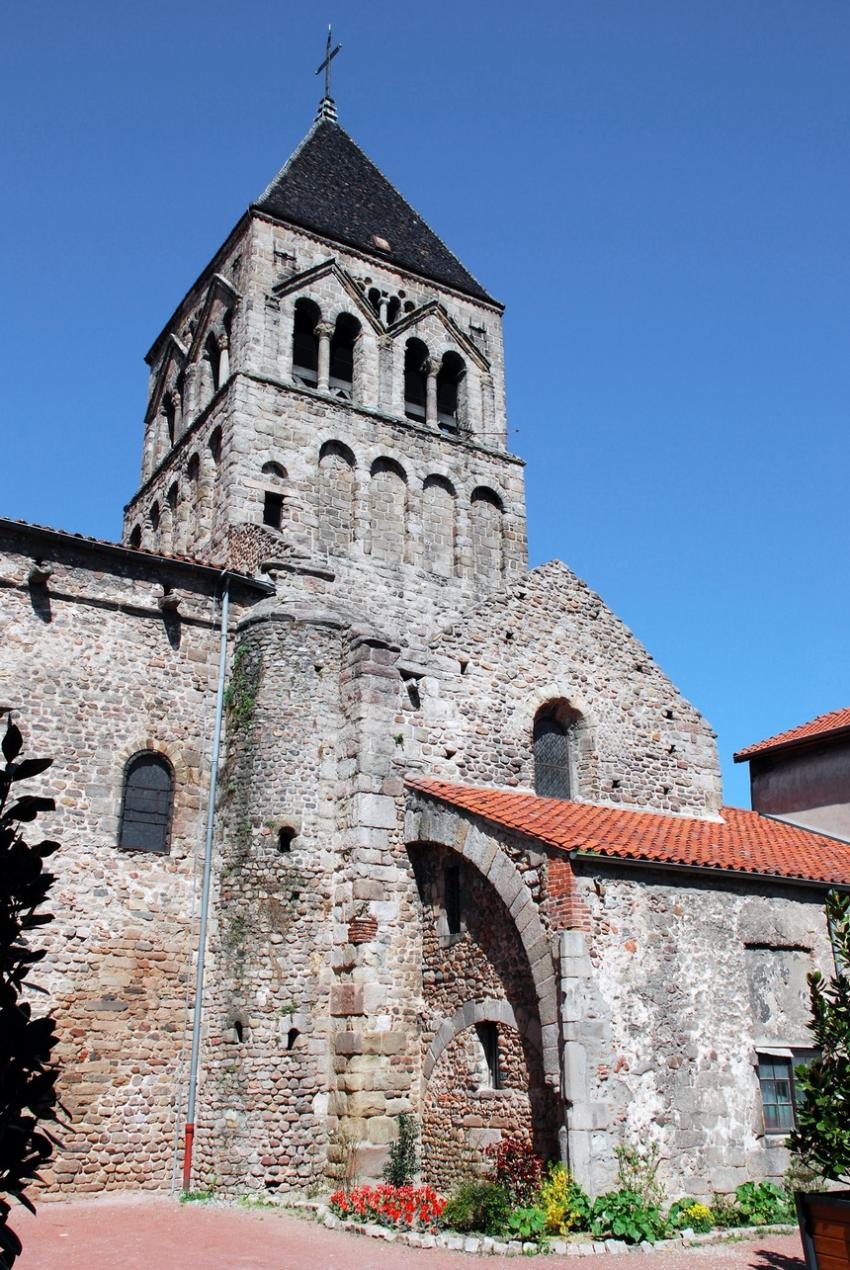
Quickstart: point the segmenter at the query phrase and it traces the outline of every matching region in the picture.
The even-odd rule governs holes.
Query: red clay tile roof
[[[776,876],[829,883],[850,885],[850,845],[738,808],[722,808],[722,820],[715,821],[541,798],[531,794],[450,784],[438,780],[411,778],[406,781],[408,787],[562,850],[589,852],[609,857]]]
[[[850,729],[850,707],[838,709],[822,715],[804,724],[756,743],[735,753],[733,757],[736,762],[747,761],[753,756],[798,742],[832,735]]]

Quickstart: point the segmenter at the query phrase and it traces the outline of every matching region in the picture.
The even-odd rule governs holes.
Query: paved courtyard
[[[16,1211],[14,1225],[25,1243],[20,1270],[184,1270],[398,1270],[409,1267],[413,1270],[482,1270],[502,1264],[504,1259],[408,1248],[327,1229],[307,1219],[274,1210],[255,1210],[211,1204],[180,1204],[169,1199],[140,1196],[41,1204],[37,1217]],[[714,1247],[631,1256],[597,1256],[587,1260],[550,1256],[510,1261],[515,1263],[574,1270],[580,1265],[592,1270],[791,1270],[804,1270],[797,1236],[755,1238],[751,1241]]]

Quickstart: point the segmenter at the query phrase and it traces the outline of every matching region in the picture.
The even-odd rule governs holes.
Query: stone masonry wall
[[[1,701],[14,706],[28,754],[54,756],[54,766],[38,781],[42,791],[56,798],[56,813],[40,818],[38,831],[62,844],[50,864],[57,877],[50,904],[57,918],[40,936],[48,952],[38,974],[59,1024],[60,1091],[70,1119],[55,1164],[45,1175],[46,1187],[73,1185],[83,1191],[168,1187],[171,1180],[176,1127],[185,1110],[187,1000],[195,941],[195,898],[202,850],[219,642],[214,596],[216,583],[176,568],[170,571],[140,557],[124,560],[85,544],[48,542],[23,532],[0,539],[0,604],[4,658]],[[176,786],[168,856],[118,850],[117,837],[124,768],[129,758],[144,748],[163,753],[173,766]],[[36,558],[53,571],[45,583],[27,581]],[[161,611],[157,602],[167,586],[179,600],[179,610]],[[232,612],[237,619],[251,595],[235,594]]]
[[[228,751],[222,775],[224,831],[217,880],[215,933],[211,943],[209,1033],[200,1101],[199,1168],[232,1193],[254,1188],[302,1187],[322,1177],[326,1162],[330,1063],[328,1044],[334,878],[340,863],[337,788],[341,638],[338,624],[297,621],[277,601],[264,601],[240,628],[228,696]]]
[[[620,1141],[657,1140],[663,1153],[661,1175],[671,1194],[709,1195],[715,1190],[729,1193],[747,1179],[780,1179],[789,1161],[782,1135],[765,1134],[755,1063],[760,1046],[806,1049],[810,1044],[805,973],[816,966],[829,973],[831,956],[821,893],[757,880],[700,879],[651,870],[631,871],[615,864],[599,869],[586,862],[576,862],[577,883],[589,916],[589,932],[566,932],[561,967],[566,1093],[576,1106],[569,1114],[574,1161],[585,1185],[595,1192],[609,1188],[615,1176],[614,1145]]]

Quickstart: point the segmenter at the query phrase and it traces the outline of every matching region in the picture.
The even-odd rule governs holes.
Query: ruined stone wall
[[[549,702],[565,701],[581,715],[573,746],[574,797],[587,801],[698,815],[717,815],[722,791],[714,736],[708,724],[658,668],[645,648],[589,587],[557,561],[532,571],[525,581],[480,603],[431,640],[419,684],[421,703],[418,728],[405,747],[410,766],[450,781],[534,789],[532,737],[536,712]]]
[[[297,621],[278,603],[265,600],[240,628],[227,696],[228,748],[222,775],[223,830],[214,906],[216,918],[211,942],[209,1030],[200,1098],[199,1169],[228,1191],[301,1187],[320,1178],[325,1169],[330,1062],[328,1044],[334,878],[340,864],[343,808],[337,801],[341,635],[338,625]]]
[[[806,972],[816,966],[829,973],[831,958],[821,892],[753,880],[700,879],[652,870],[631,871],[614,865],[597,870],[583,861],[576,864],[577,882],[590,917],[588,933],[566,932],[561,963],[566,1092],[576,1106],[570,1114],[574,1161],[585,1184],[594,1192],[608,1188],[615,1177],[614,1144],[624,1141],[657,1140],[662,1150],[661,1175],[671,1194],[709,1195],[715,1190],[729,1193],[747,1179],[780,1179],[789,1161],[782,1135],[765,1133],[755,1059],[762,1046],[793,1050],[810,1047]]]
[[[62,847],[50,861],[57,878],[50,902],[57,919],[38,936],[48,952],[37,973],[59,1025],[60,1094],[69,1114],[56,1162],[46,1174],[47,1186],[72,1184],[79,1190],[167,1187],[171,1181],[176,1126],[184,1114],[189,991],[196,934],[196,893],[203,842],[219,641],[213,600],[216,582],[177,569],[160,571],[142,557],[124,560],[83,544],[47,542],[24,532],[0,539],[0,603],[3,649],[2,702],[13,705],[28,754],[54,756],[54,766],[38,781],[42,793],[56,797],[56,813],[40,817],[37,833],[56,838]],[[165,755],[173,767],[176,785],[168,856],[119,850],[117,840],[125,763],[146,748]],[[36,558],[53,571],[45,584],[26,581]],[[179,599],[179,609],[162,612],[157,603],[167,585]],[[234,596],[236,620],[248,597]]]

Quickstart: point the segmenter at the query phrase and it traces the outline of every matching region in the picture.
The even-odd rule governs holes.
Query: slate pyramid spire
[[[494,302],[485,290],[338,123],[333,99],[324,97],[311,130],[253,207],[275,218],[309,230],[474,297]]]

